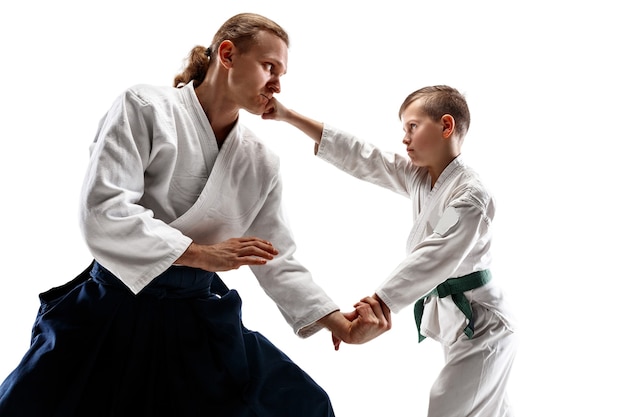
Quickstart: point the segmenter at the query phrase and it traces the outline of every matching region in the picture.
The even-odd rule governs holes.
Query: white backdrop
[[[391,150],[403,151],[397,108],[408,93],[425,85],[447,83],[466,93],[473,119],[463,153],[496,194],[498,209],[495,225],[495,277],[507,292],[518,313],[522,343],[510,385],[510,397],[520,416],[620,415],[624,372],[621,293],[625,288],[620,259],[624,249],[623,182],[625,67],[623,60],[623,17],[614,2],[542,1],[511,2],[425,1],[344,2],[232,1],[224,2],[111,0],[105,3],[37,0],[29,2],[4,2],[0,9],[1,90],[0,133],[0,182],[3,249],[0,253],[0,380],[14,368],[29,345],[30,329],[38,307],[38,293],[72,278],[91,262],[77,226],[77,198],[97,122],[121,90],[136,83],[170,84],[190,49],[197,44],[208,45],[219,25],[236,12],[255,11],[274,19],[286,28],[292,39],[288,74],[283,79],[282,101],[301,112],[349,130]],[[281,155],[285,185],[285,203],[299,246],[298,257],[344,309],[374,290],[402,257],[410,223],[410,201],[345,176],[313,157],[311,141],[289,126],[242,114],[242,118]],[[305,340],[295,337],[247,268],[222,275],[229,286],[238,288],[244,299],[244,324],[264,333],[328,390],[339,416],[362,415],[425,416],[429,388],[443,361],[439,346],[430,339],[418,345],[410,308],[395,316],[394,329],[368,344],[332,350],[329,333],[323,332]]]

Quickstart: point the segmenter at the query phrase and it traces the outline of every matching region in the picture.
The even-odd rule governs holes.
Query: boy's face
[[[444,127],[443,123],[434,120],[423,111],[423,106],[422,99],[418,99],[409,105],[401,115],[402,124],[405,135],[402,142],[406,145],[408,155],[414,165],[421,167],[430,167],[436,165],[441,158],[444,143],[443,136]]]
[[[268,32],[263,31],[258,34],[257,43],[246,52],[242,53],[235,48],[231,57],[228,80],[229,86],[229,93],[237,106],[248,111],[253,114],[262,114],[267,104],[273,95],[280,92],[280,77],[287,71],[288,49],[284,41],[275,35]]]

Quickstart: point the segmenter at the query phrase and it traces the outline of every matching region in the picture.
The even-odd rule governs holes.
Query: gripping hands
[[[383,333],[391,329],[392,324],[391,319],[391,312],[384,302],[375,294],[372,296],[364,297],[354,305],[355,310],[351,312],[343,313],[337,311],[328,315],[320,320],[320,323],[329,329],[332,333],[332,339],[335,350],[339,349],[341,342],[352,344],[363,344],[377,337]]]

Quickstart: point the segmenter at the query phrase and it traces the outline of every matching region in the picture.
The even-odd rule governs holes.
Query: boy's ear
[[[455,121],[453,117],[449,114],[445,114],[441,119],[442,127],[443,131],[442,133],[443,137],[447,139],[451,137],[454,132],[455,126]]]

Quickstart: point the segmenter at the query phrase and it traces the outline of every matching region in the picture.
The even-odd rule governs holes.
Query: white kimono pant
[[[507,383],[516,352],[517,344],[517,336],[503,322],[497,315],[483,306],[474,304],[475,332],[472,340],[463,335],[451,346],[444,346],[445,365],[431,389],[428,417],[512,417],[513,413],[509,406],[506,391]]]

